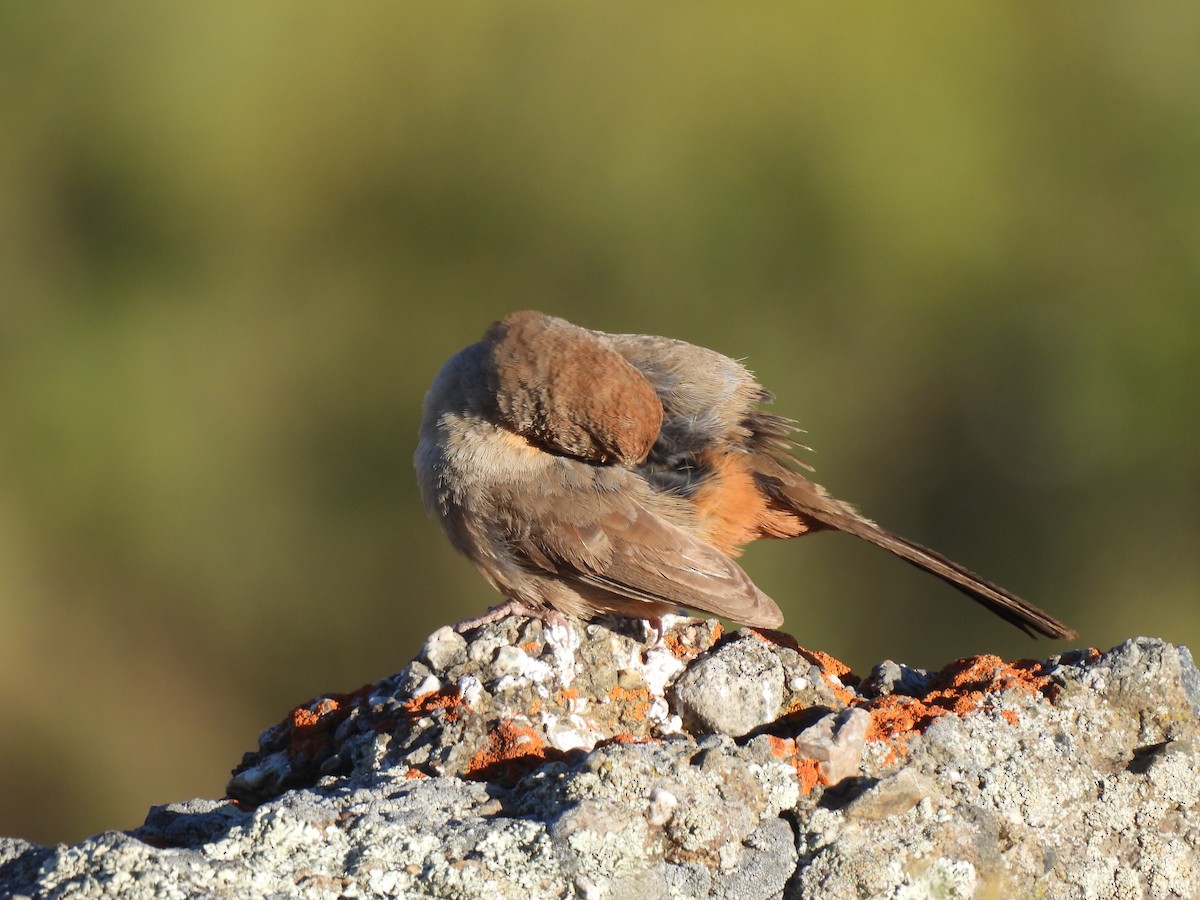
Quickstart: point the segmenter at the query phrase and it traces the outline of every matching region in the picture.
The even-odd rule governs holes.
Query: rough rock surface
[[[657,647],[636,622],[559,626],[513,616],[461,635],[445,627],[430,636],[419,658],[398,674],[349,694],[317,697],[266,731],[234,772],[227,801],[197,800],[152,809],[143,827],[53,848],[0,839],[0,897],[378,897],[465,898],[1194,897],[1200,895],[1200,677],[1186,648],[1147,639],[1130,640],[1108,652],[1079,651],[1038,662],[976,656],[932,673],[883,662],[862,682],[829,656],[801,649],[780,633],[745,630],[724,636],[718,623],[674,619]]]

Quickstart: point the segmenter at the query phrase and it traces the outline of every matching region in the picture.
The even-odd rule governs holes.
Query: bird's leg
[[[537,607],[527,605],[515,599],[510,598],[497,605],[489,608],[487,612],[479,616],[462,620],[454,626],[454,630],[461,634],[512,615],[541,619],[548,626],[558,626],[568,630],[570,626],[570,619],[564,612],[552,607]]]
[[[654,638],[653,642],[648,646],[647,650],[660,649],[665,648],[665,641],[666,625],[662,616],[647,617],[644,621],[647,629]]]
[[[558,621],[550,618],[557,610],[527,606],[519,601],[510,598],[497,605],[489,608],[487,612],[479,616],[461,620],[454,626],[454,630],[461,634],[499,620],[510,615],[515,615],[538,618],[551,623]],[[563,615],[558,613],[559,618]]]

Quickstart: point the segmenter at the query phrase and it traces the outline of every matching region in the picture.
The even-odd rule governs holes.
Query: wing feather
[[[775,602],[755,586],[743,570],[728,557],[630,499],[614,497],[585,523],[565,520],[559,512],[540,518],[537,532],[524,535],[513,547],[534,565],[582,587],[608,594],[623,601],[642,601],[654,607],[683,606],[751,625],[776,628],[784,619]]]

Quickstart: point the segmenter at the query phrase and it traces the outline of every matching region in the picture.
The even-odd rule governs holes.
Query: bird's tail
[[[892,533],[864,517],[851,506],[830,496],[818,485],[789,470],[786,478],[767,476],[772,483],[768,489],[771,494],[807,520],[814,520],[818,530],[823,527],[848,533],[884,549],[914,566],[939,578],[989,610],[1032,636],[1035,632],[1051,638],[1072,639],[1078,635],[1073,629],[1003,588],[986,580],[937,552]]]

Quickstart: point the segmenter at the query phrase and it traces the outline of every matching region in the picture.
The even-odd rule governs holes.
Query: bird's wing
[[[726,555],[653,513],[634,500],[617,495],[598,501],[593,498],[590,514],[580,516],[576,508],[568,518],[560,507],[537,519],[537,527],[509,544],[535,566],[567,580],[589,597],[611,595],[623,610],[637,609],[637,601],[648,603],[647,614],[664,605],[684,606],[753,626],[774,628],[782,624],[783,616],[774,601],[755,586],[743,570]]]

